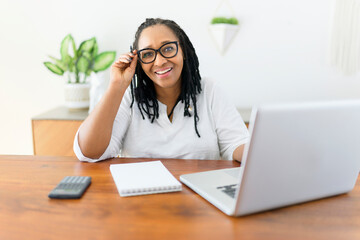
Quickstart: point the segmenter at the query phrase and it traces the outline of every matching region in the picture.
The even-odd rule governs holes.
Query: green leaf
[[[54,64],[50,62],[44,62],[44,65],[52,72],[58,75],[63,75],[64,73],[64,72],[61,68]]]
[[[74,62],[71,62],[69,65],[69,71],[71,72],[75,72],[75,66]]]
[[[76,59],[74,59],[68,55],[66,56],[65,57],[65,58],[60,61],[64,62],[68,67],[69,69],[70,67]]]
[[[228,22],[229,24],[238,25],[238,20],[234,17],[230,18],[229,17]]]
[[[88,71],[89,66],[89,62],[85,57],[81,56],[78,60],[76,66],[80,73],[81,72],[86,73],[87,69]]]
[[[51,58],[59,68],[62,68],[60,69],[64,71],[64,72],[68,70],[68,65],[64,62],[54,57],[50,56],[48,57]]]
[[[116,53],[115,51],[107,51],[109,52],[105,52],[101,53],[95,57],[93,70],[95,71],[93,72],[97,72],[105,70],[110,66],[115,59]]]
[[[211,22],[211,24],[225,24],[223,23],[227,24],[238,25],[238,20],[234,17],[229,18],[223,17],[214,17]]]
[[[88,61],[91,61],[92,59],[92,55],[88,52],[83,52],[81,56],[85,57]]]
[[[74,39],[71,37],[71,42],[73,50],[74,58],[75,58],[79,57],[77,55],[77,51]]]
[[[98,52],[98,45],[96,41],[93,49],[92,56],[93,59],[97,56]]]
[[[227,21],[225,17],[217,17],[213,18],[211,23],[213,24],[226,23],[227,23]]]
[[[61,45],[60,51],[61,55],[61,59],[64,60],[69,56],[68,51],[69,46],[70,42],[74,41],[73,40],[72,36],[69,34],[62,40]]]
[[[80,45],[78,51],[77,50],[78,56],[82,55],[80,54],[85,51],[91,53],[93,49],[96,42],[96,40],[94,36],[93,38],[92,38],[88,40],[83,41]]]

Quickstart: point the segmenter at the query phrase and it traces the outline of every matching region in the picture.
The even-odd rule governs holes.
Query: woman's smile
[[[171,73],[173,69],[172,67],[167,67],[169,68],[163,68],[155,71],[155,74],[160,78],[164,78],[168,77]]]

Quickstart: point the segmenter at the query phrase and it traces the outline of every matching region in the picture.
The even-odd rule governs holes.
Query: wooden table
[[[177,239],[310,239],[360,239],[360,178],[351,193],[335,197],[239,218],[227,216],[184,185],[182,192],[139,196],[123,198],[119,196],[109,170],[109,164],[148,161],[152,159],[113,159],[97,163],[82,163],[71,157],[17,156],[0,156],[0,240],[25,239],[164,239],[170,240]],[[82,198],[78,200],[60,200],[48,199],[47,194],[65,175],[80,175],[92,177],[92,184]],[[178,180],[181,174],[223,168],[239,166],[236,162],[226,161],[179,160],[172,159],[161,161]]]

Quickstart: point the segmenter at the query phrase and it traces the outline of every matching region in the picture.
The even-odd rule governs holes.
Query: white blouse
[[[130,109],[131,99],[131,94],[129,88],[125,93],[113,125],[111,140],[107,148],[103,154],[99,159],[90,159],[83,155],[78,143],[78,133],[76,134],[74,142],[74,151],[79,160],[83,161],[94,162],[119,156],[124,157],[151,158],[207,159],[209,160],[224,159],[232,160],[233,151],[239,146],[247,142],[249,138],[249,133],[240,115],[233,104],[226,98],[226,94],[222,92],[218,85],[213,81],[201,79],[202,91],[197,97],[197,110],[199,118],[197,125],[198,131],[201,137],[199,138],[195,132],[194,119],[194,108],[191,104],[192,112],[192,117],[184,117],[184,103],[179,102],[174,109],[172,123],[167,116],[167,106],[159,102],[159,116],[152,124],[144,112],[145,119],[143,119],[135,101],[133,107]]]

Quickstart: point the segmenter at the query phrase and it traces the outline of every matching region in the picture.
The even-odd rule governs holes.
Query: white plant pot
[[[65,103],[69,110],[73,110],[74,111],[88,109],[89,107],[90,98],[89,97],[90,83],[83,83],[79,84],[73,83],[67,83],[65,86]]]
[[[209,30],[212,37],[221,55],[224,55],[227,50],[235,37],[239,29],[239,25],[223,24],[213,24],[209,26]]]

